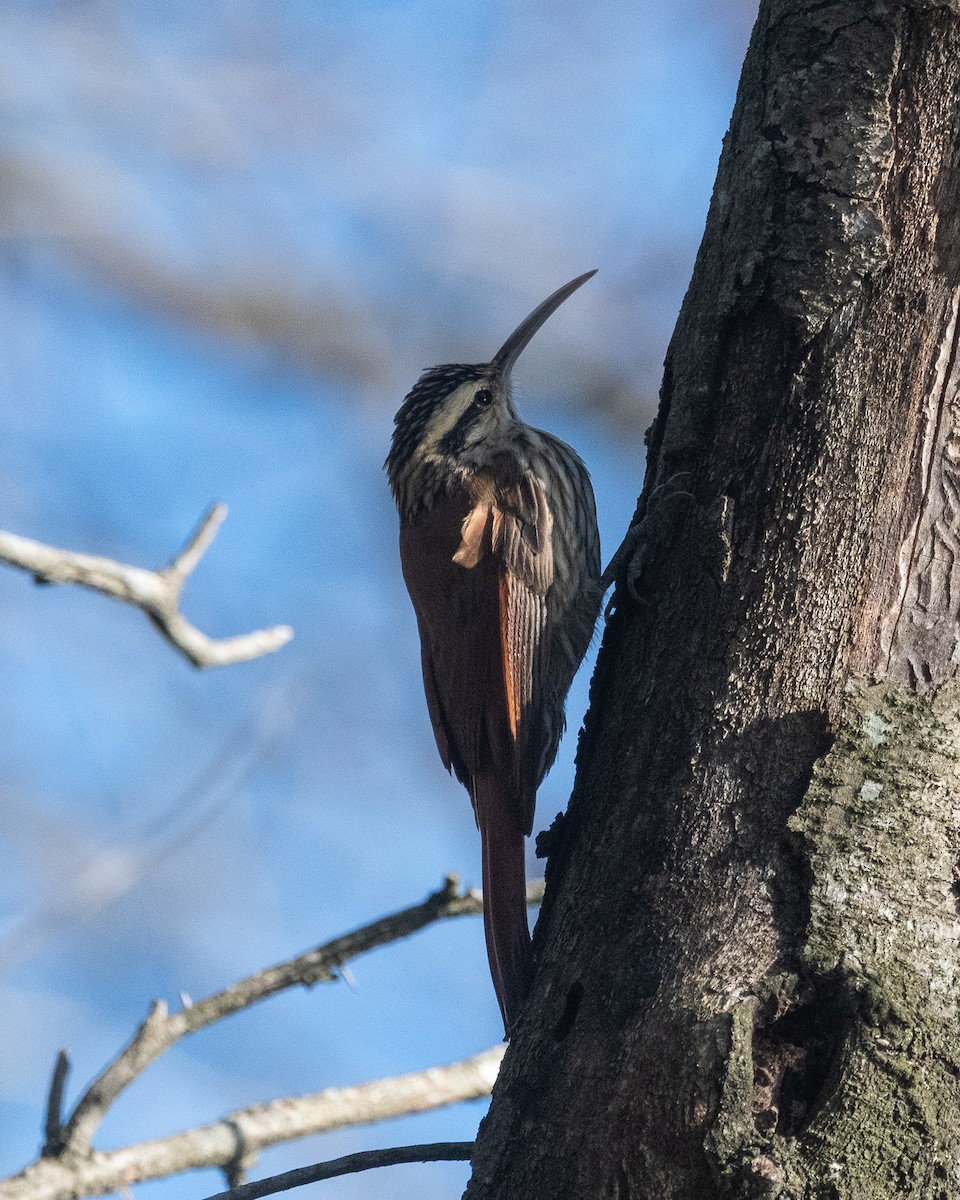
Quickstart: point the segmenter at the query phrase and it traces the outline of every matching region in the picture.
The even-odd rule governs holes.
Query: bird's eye
[[[487,407],[493,400],[492,391],[488,388],[482,388],[476,392],[473,399],[473,403],[479,407]]]

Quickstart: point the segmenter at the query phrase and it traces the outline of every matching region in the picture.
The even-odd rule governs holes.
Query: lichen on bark
[[[832,751],[819,763],[805,799],[791,823],[806,845],[812,874],[810,921],[802,957],[816,978],[835,976],[850,1001],[851,1023],[843,1073],[795,1151],[796,1163],[788,1176],[807,1177],[805,1142],[816,1143],[819,1162],[827,1145],[836,1170],[835,1196],[957,1196],[960,1177],[960,955],[957,873],[960,844],[960,689],[954,684],[925,697],[888,683],[850,682],[843,722]]]
[[[960,824],[960,689],[953,685],[933,696],[922,697],[894,685],[850,681],[843,722],[832,750],[817,766],[805,800],[789,824],[804,837],[812,866],[811,915],[803,956],[816,973],[841,972],[860,995],[876,1023],[895,1022],[913,1027],[915,1041],[933,1021],[956,1027],[960,979],[960,927],[956,893]],[[944,1044],[939,1029],[935,1041]]]
[[[832,748],[817,764],[804,799],[788,824],[799,837],[810,867],[809,922],[801,952],[802,972],[787,985],[795,994],[785,1001],[821,1024],[833,1061],[820,1064],[819,1088],[797,1129],[783,1110],[785,1075],[799,1065],[764,1032],[764,1045],[752,1045],[753,1075],[743,1074],[743,1035],[731,1037],[728,1081],[711,1140],[724,1195],[859,1200],[885,1197],[948,1198],[960,1193],[960,928],[957,887],[960,846],[960,689],[953,685],[924,698],[891,683],[858,680],[848,683],[844,714]],[[779,1050],[780,1074],[770,1089],[761,1084],[775,1050]],[[745,1005],[731,1016],[733,1032],[753,1009]],[[752,1093],[753,1123],[745,1121]]]

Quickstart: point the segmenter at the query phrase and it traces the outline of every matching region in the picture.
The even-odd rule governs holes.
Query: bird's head
[[[421,476],[420,467],[431,480],[476,469],[517,420],[511,399],[510,373],[517,359],[542,324],[575,291],[597,272],[592,270],[564,285],[533,310],[510,336],[490,362],[480,364],[446,364],[425,371],[403,401],[395,417],[395,428],[386,467],[394,495],[402,509],[408,509],[417,501],[415,477]]]

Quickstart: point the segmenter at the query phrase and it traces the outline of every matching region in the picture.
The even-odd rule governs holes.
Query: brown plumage
[[[555,292],[522,323],[489,364],[440,366],[424,373],[401,405],[386,467],[400,516],[400,561],[418,621],[427,704],[441,758],[470,792],[482,842],[485,933],[490,967],[509,1038],[529,990],[532,965],[525,896],[524,837],[531,832],[537,788],[555,758],[564,723],[564,703],[569,686],[590,640],[601,601],[599,543],[592,489],[586,469],[574,451],[559,440],[518,420],[511,401],[509,373],[519,354],[549,315],[595,272],[587,273]]]

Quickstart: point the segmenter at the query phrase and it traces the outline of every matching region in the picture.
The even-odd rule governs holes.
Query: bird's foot
[[[693,493],[673,488],[677,481],[687,476],[689,472],[681,472],[670,477],[651,492],[643,508],[643,513],[632,522],[621,544],[601,576],[601,586],[605,594],[612,584],[616,585],[614,592],[604,611],[604,619],[609,619],[623,590],[634,605],[639,607],[644,603],[637,586],[644,567],[651,539],[649,535],[662,506],[666,501],[684,498],[693,501]]]

